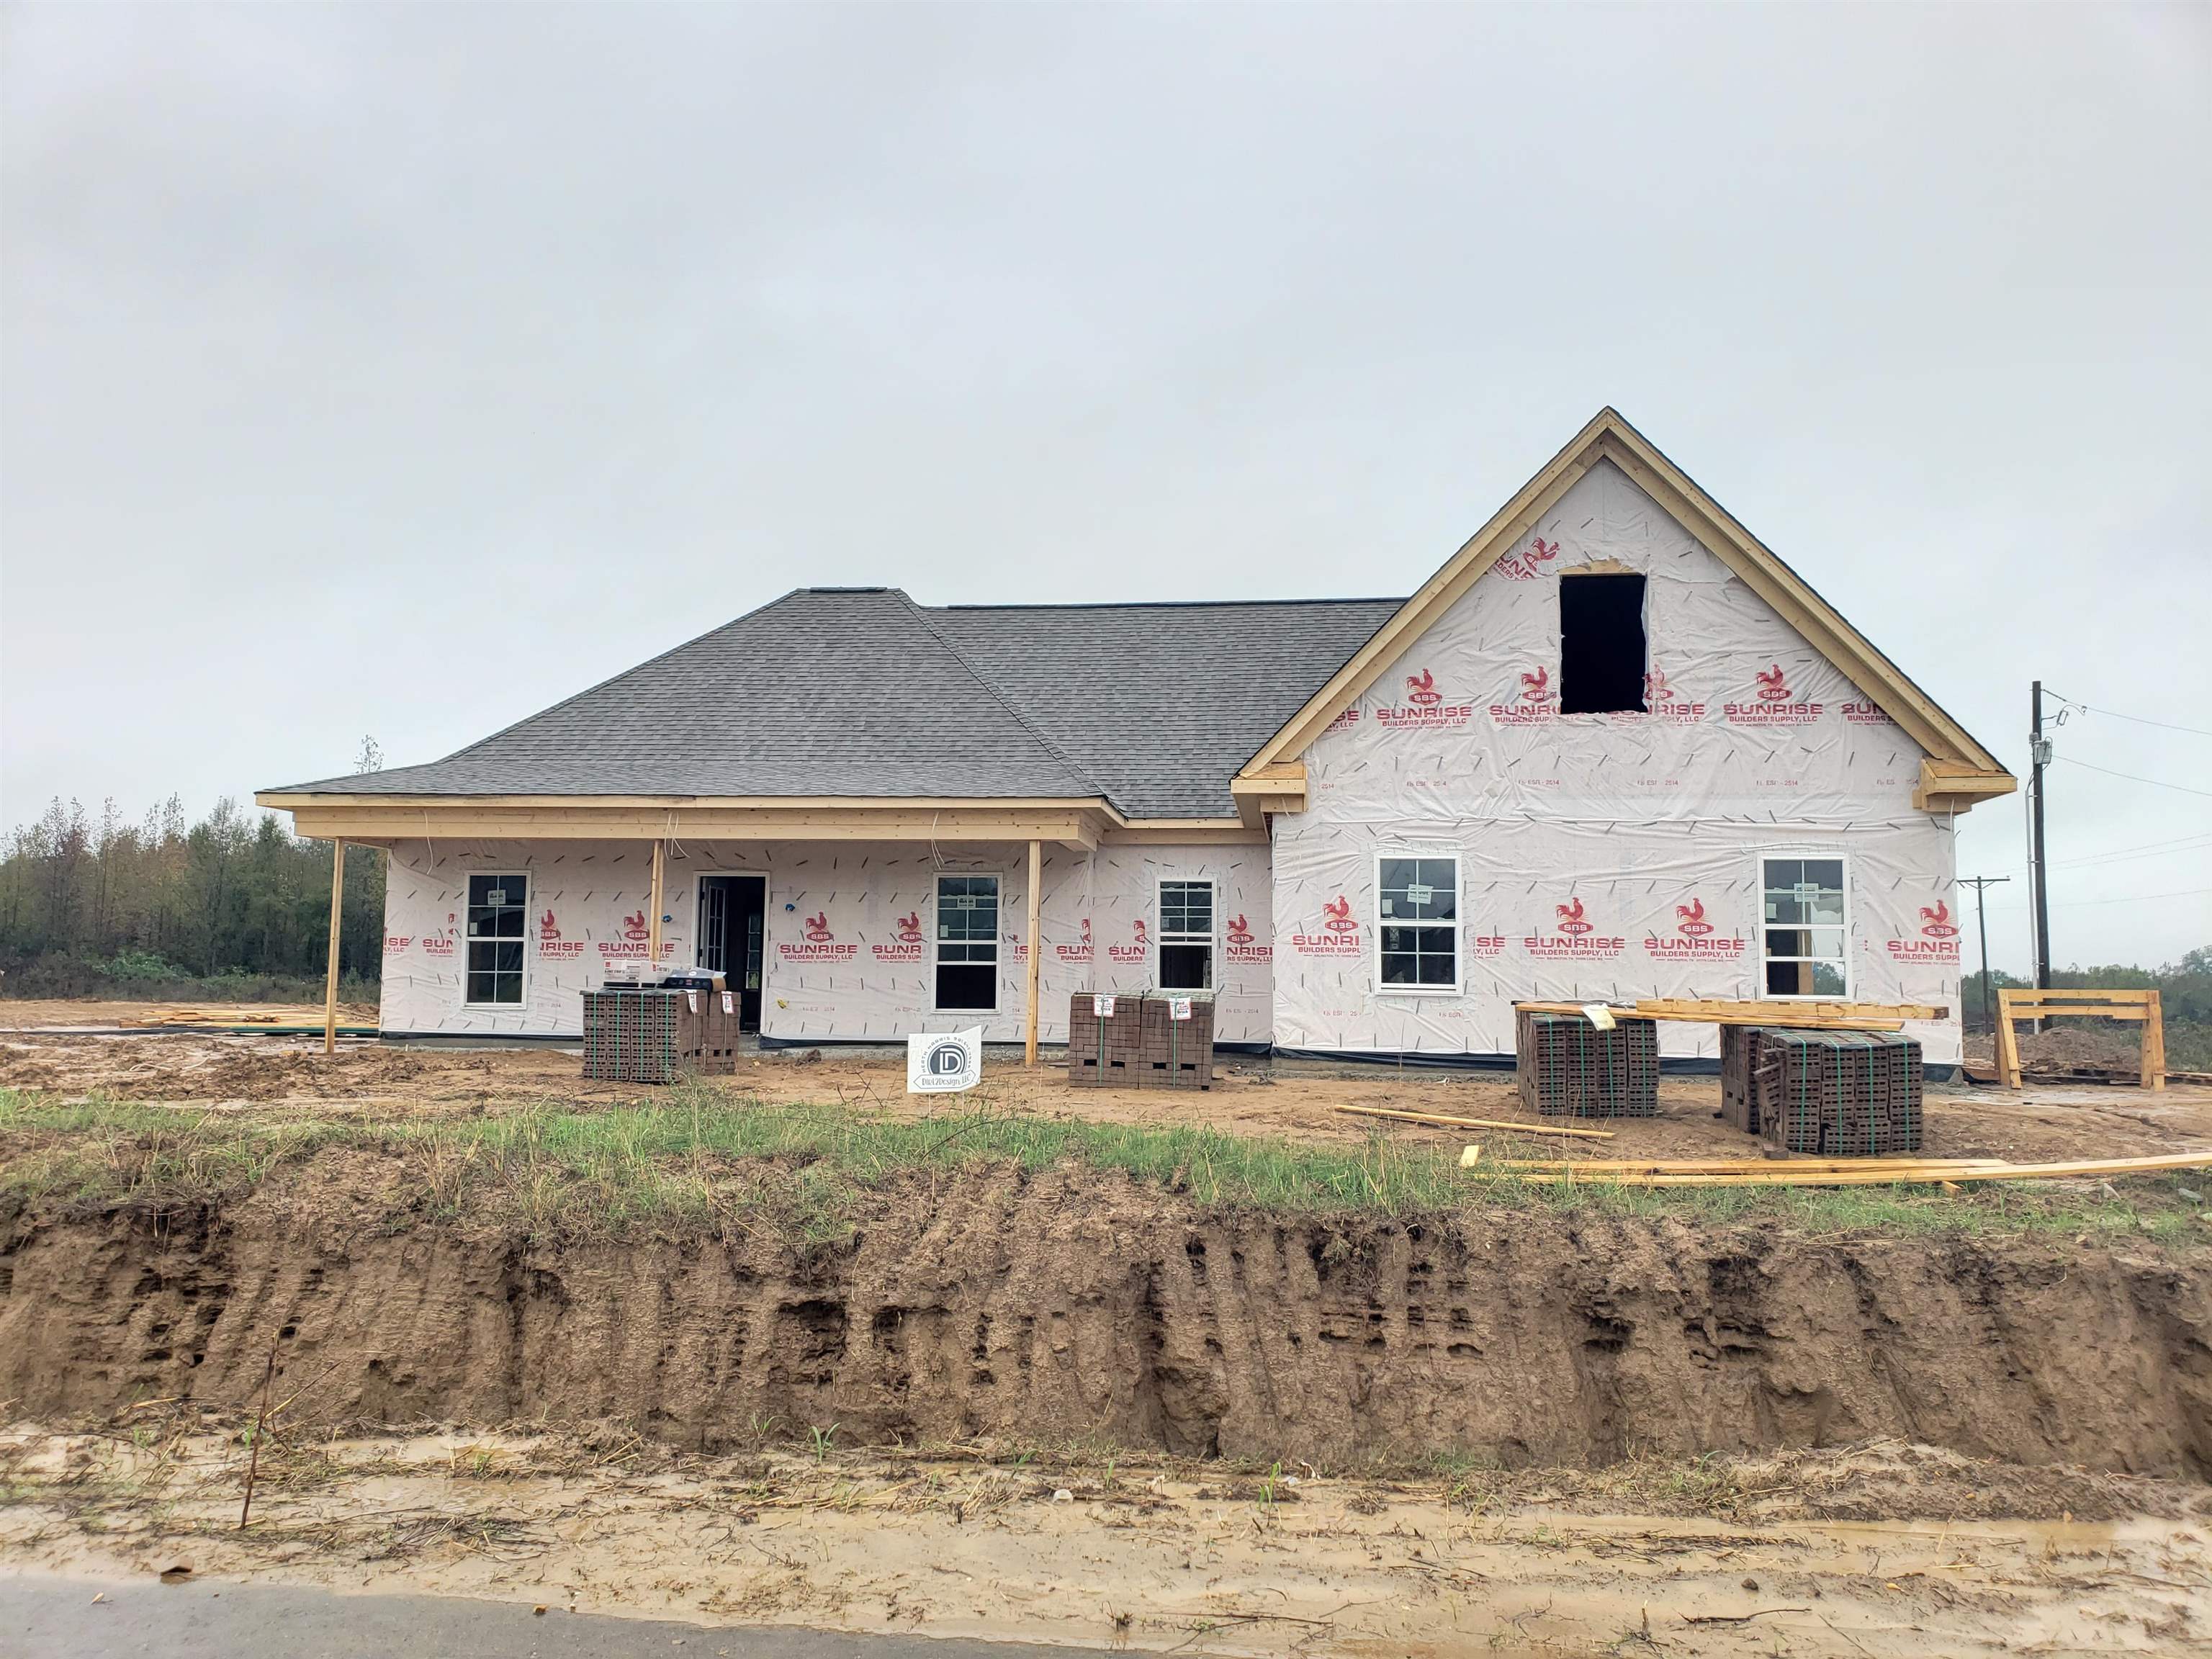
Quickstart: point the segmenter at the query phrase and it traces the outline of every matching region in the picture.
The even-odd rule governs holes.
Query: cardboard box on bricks
[[[1622,1018],[1609,1030],[1600,1030],[1586,1016],[1516,1012],[1516,1078],[1522,1104],[1540,1115],[1583,1117],[1656,1116],[1658,1064],[1656,1022]]]

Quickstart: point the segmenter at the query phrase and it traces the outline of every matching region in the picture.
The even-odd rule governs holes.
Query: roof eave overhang
[[[945,843],[1048,841],[1085,850],[1113,842],[1249,841],[1250,829],[1235,818],[1132,818],[1103,798],[918,798],[356,794],[274,789],[256,793],[258,806],[292,813],[296,832],[307,837],[376,842],[453,839],[546,840],[604,839],[769,841],[875,841]]]
[[[1251,757],[1231,790],[1297,759],[1429,627],[1601,460],[1619,466],[1707,549],[1798,630],[1863,694],[1906,732],[1954,781],[1973,781],[1927,794],[1947,804],[1930,811],[1964,811],[1976,800],[2011,792],[2016,783],[1999,762],[1777,556],[1749,532],[1613,409],[1603,409],[1383,624],[1362,648]]]
[[[1253,830],[1263,830],[1267,814],[1304,811],[1306,803],[1306,770],[1303,762],[1274,763],[1256,770],[1249,769],[1231,781],[1231,795],[1237,806],[1240,820]]]

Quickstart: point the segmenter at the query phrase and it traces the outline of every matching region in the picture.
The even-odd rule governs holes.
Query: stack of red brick
[[[1072,996],[1067,1051],[1069,1082],[1077,1086],[1207,1090],[1213,1080],[1213,1006],[1210,999],[1154,994],[1101,995],[1081,992]]]

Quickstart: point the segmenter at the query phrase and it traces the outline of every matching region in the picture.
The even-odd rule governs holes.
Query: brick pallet
[[[1759,1118],[1753,1080],[1759,1041],[1766,1028],[1724,1025],[1720,1026],[1722,1117],[1731,1126],[1747,1133],[1759,1133]]]
[[[1611,1030],[1599,1030],[1585,1016],[1522,1012],[1516,1017],[1516,1079],[1523,1105],[1541,1115],[1586,1117],[1656,1116],[1658,1061],[1656,1024],[1650,1020],[1620,1019]]]
[[[1173,1019],[1169,998],[1158,994],[1114,994],[1111,1015],[1098,1015],[1095,994],[1079,992],[1071,997],[1068,1045],[1068,1077],[1071,1085],[1208,1090],[1213,1079],[1213,1006],[1209,999],[1193,997],[1188,1019]]]
[[[1195,996],[1175,997],[1146,995],[1140,1006],[1140,1048],[1137,1062],[1137,1085],[1143,1088],[1209,1090],[1212,1084],[1214,1010],[1211,999]],[[1174,1001],[1188,1003],[1188,1016],[1179,1020],[1172,1017]]]
[[[721,993],[643,989],[583,993],[584,1076],[589,1079],[663,1085],[686,1074],[734,1073],[739,1018],[733,1009],[725,1011]]]
[[[1896,1033],[1766,1029],[1753,1050],[1750,1073],[1759,1129],[1770,1146],[1784,1151],[1838,1157],[1879,1157],[1920,1151],[1923,1131],[1922,1051],[1918,1040]]]
[[[1111,998],[1112,1013],[1103,1017],[1096,1011],[1099,998],[1090,993],[1077,993],[1071,996],[1068,1043],[1069,1083],[1078,1086],[1134,1086],[1133,1067],[1141,1050],[1141,998],[1119,993]]]

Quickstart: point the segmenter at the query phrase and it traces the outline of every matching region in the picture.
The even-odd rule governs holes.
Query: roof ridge
[[[939,612],[1010,611],[1057,610],[1124,610],[1181,608],[1270,607],[1404,604],[1406,596],[1335,596],[1304,599],[1201,599],[1198,600],[1145,599],[1111,601],[1080,601],[1002,604],[957,603],[917,609]]]
[[[1079,778],[1097,789],[1102,799],[1112,799],[1104,785],[1033,723],[1027,715],[952,642],[932,623],[927,611],[902,590],[892,590],[932,639],[948,653],[989,696],[1005,709],[1025,732]]]

